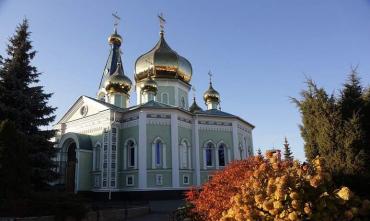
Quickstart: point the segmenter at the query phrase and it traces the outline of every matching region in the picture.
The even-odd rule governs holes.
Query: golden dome
[[[120,63],[119,62],[116,71],[106,80],[105,84],[105,88],[108,93],[123,93],[128,94],[129,90],[130,91],[132,84],[131,80],[125,75],[123,73],[122,68]]]
[[[154,92],[156,95],[157,91],[157,83],[153,80],[151,76],[150,76],[146,79],[145,79],[141,88],[142,91],[145,92]]]
[[[205,102],[207,103],[209,101],[215,102],[219,103],[220,99],[220,94],[212,87],[212,83],[210,83],[209,89],[205,92],[203,97]]]
[[[114,44],[120,46],[122,42],[122,37],[117,33],[117,29],[115,29],[115,32],[108,37],[108,40],[109,44]]]
[[[135,67],[135,78],[136,82],[140,81],[144,79],[148,76],[148,73],[152,74],[156,78],[165,78],[174,79],[178,78],[187,83],[189,83],[191,79],[192,75],[192,67],[189,61],[185,58],[179,55],[169,47],[167,43],[164,38],[164,33],[162,30],[160,33],[160,39],[153,49],[141,56],[136,60]]]

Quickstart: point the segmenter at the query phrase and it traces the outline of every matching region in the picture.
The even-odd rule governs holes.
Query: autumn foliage
[[[311,164],[302,164],[297,161],[282,161],[279,153],[268,152],[265,159],[259,156],[232,163],[222,171],[215,174],[211,181],[203,185],[201,190],[192,189],[187,195],[187,201],[194,206],[193,213],[202,220],[212,221],[221,220],[225,221],[244,220],[338,220],[367,220],[370,210],[370,201],[362,200],[346,187],[337,188],[333,183],[331,176],[327,171],[324,160],[316,157]]]

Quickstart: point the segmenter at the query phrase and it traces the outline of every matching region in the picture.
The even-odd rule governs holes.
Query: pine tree
[[[293,160],[293,157],[292,152],[290,148],[289,144],[286,137],[285,136],[284,143],[284,159],[287,160]]]
[[[32,48],[30,37],[28,21],[25,19],[17,28],[14,36],[10,38],[10,42],[7,48],[7,56],[4,60],[0,72],[0,121],[7,119],[13,121],[18,131],[26,137],[30,162],[32,169],[32,184],[35,190],[38,190],[47,187],[47,183],[55,178],[55,173],[53,172],[54,164],[52,160],[54,153],[53,143],[49,141],[54,135],[54,130],[41,130],[40,127],[49,125],[54,120],[55,116],[53,114],[56,108],[50,107],[47,103],[51,95],[43,91],[43,87],[38,85],[40,73],[37,70],[31,63],[36,53]]]
[[[337,98],[333,95],[328,95],[324,89],[319,87],[311,80],[307,81],[308,89],[301,92],[302,100],[293,99],[300,111],[302,116],[301,134],[305,142],[304,146],[307,159],[311,160],[318,155],[324,157],[328,164],[330,171],[338,185],[349,185],[359,192],[365,193],[365,189],[357,181],[362,180],[366,181],[369,173],[365,166],[368,164],[366,151],[367,147],[364,134],[363,120],[363,116],[361,112],[363,110],[362,89],[356,74],[352,72],[349,77],[349,81],[345,84],[343,89],[339,98]]]
[[[31,171],[28,162],[29,161],[27,151],[25,140],[22,136],[16,129],[14,123],[7,120],[0,123],[0,191],[0,199],[15,199],[20,198],[24,196],[29,192],[30,188],[30,175]]]

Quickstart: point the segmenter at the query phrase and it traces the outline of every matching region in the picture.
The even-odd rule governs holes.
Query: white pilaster
[[[128,155],[127,155],[129,150],[128,149],[126,144],[124,144],[123,151],[123,169],[125,170],[127,169],[128,161]]]
[[[199,134],[198,123],[198,119],[195,115],[193,127],[193,134],[192,139],[193,137],[192,144],[193,143],[192,147],[193,151],[193,155],[195,158],[193,162],[194,166],[192,167],[195,168],[195,182],[198,187],[200,184],[200,157],[199,138]]]
[[[171,116],[171,143],[172,149],[171,147],[172,159],[172,181],[173,187],[179,187],[179,162],[178,158],[179,154],[178,148],[179,144],[178,137],[178,124],[177,113],[172,113]]]
[[[138,158],[139,168],[138,174],[139,176],[139,180],[138,187],[142,189],[147,187],[147,157],[146,142],[147,138],[146,121],[146,113],[142,111],[139,114],[139,146],[138,150],[139,154]]]
[[[237,123],[238,122],[234,121],[232,123],[232,134],[233,142],[234,158],[236,160],[240,160],[240,154],[238,148],[239,150],[238,136],[238,132]]]

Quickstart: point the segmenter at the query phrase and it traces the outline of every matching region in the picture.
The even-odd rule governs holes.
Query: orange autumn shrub
[[[194,205],[193,212],[199,215],[201,219],[213,221],[218,220],[226,221],[257,220],[324,220],[328,221],[335,220],[366,220],[370,210],[370,201],[366,200],[362,200],[357,196],[347,187],[342,187],[337,189],[331,181],[331,175],[327,172],[323,158],[317,158],[310,164],[301,164],[297,161],[282,161],[279,154],[274,154],[270,152],[266,154],[266,160],[259,157],[253,157],[247,160],[239,161],[234,163],[223,171],[216,174],[212,180],[204,186],[201,191],[192,190],[188,195],[188,201]]]
[[[204,184],[201,191],[194,188],[187,192],[187,201],[191,203],[194,207],[193,212],[204,220],[218,220],[222,217],[222,212],[230,208],[231,206],[230,198],[239,192],[240,188],[244,181],[253,174],[253,170],[259,165],[262,160],[256,157],[255,158],[251,158],[241,161],[235,161],[231,163],[222,171],[215,173],[210,181]]]

